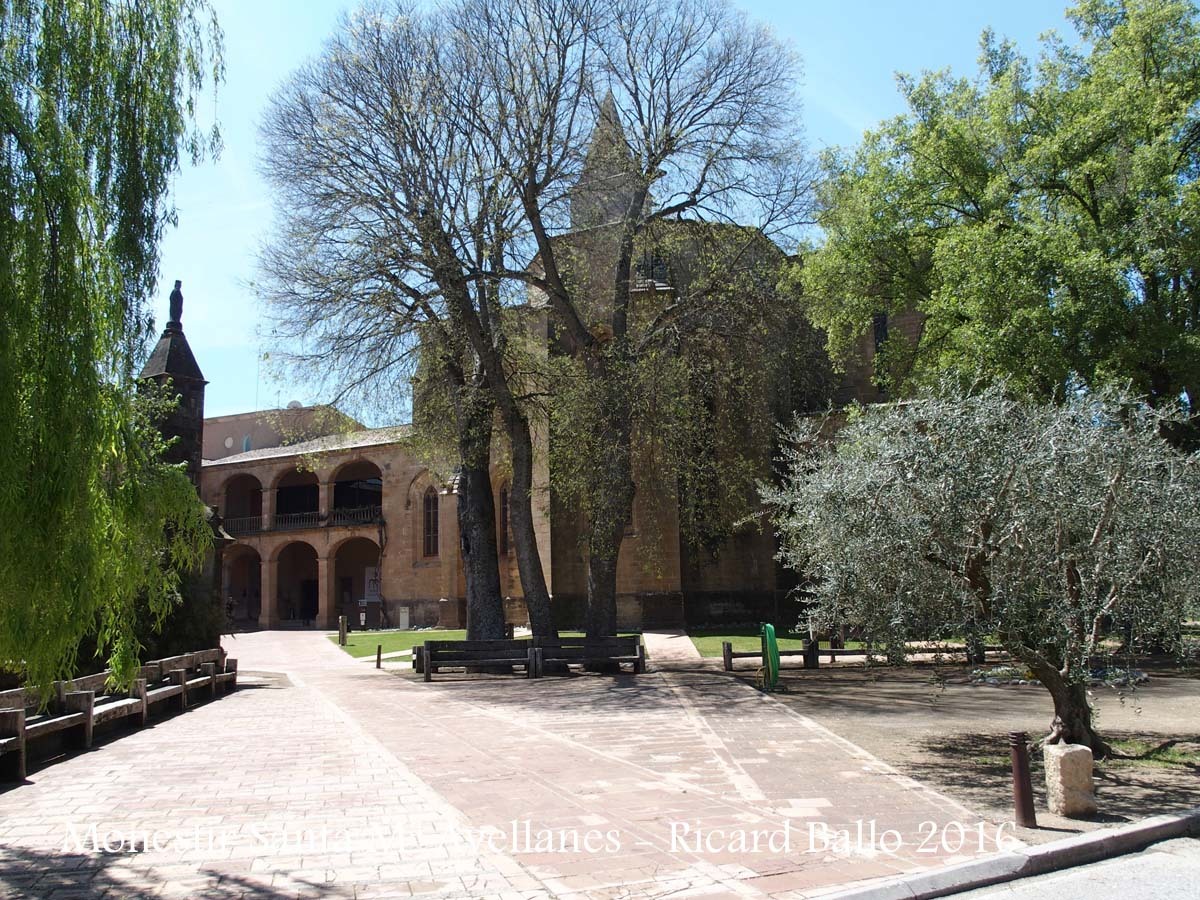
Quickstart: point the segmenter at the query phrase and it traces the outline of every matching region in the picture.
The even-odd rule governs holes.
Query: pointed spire
[[[620,221],[628,208],[639,175],[627,141],[613,93],[609,91],[601,102],[579,179],[571,193],[571,219],[573,231]]]

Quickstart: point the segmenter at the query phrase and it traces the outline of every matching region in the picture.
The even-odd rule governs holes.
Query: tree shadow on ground
[[[1012,782],[1007,733],[982,733],[978,734],[956,734],[926,739],[920,742],[918,752],[898,766],[907,774],[933,787],[941,789],[972,808],[1000,808],[1011,802]],[[1102,811],[1091,819],[1098,822],[1127,821],[1161,813],[1191,809],[1200,803],[1200,777],[1194,767],[1157,765],[1134,759],[1099,760],[1095,767],[1096,797]],[[1036,806],[1040,811],[1046,808],[1045,776],[1041,752],[1030,753],[1031,777]],[[1106,730],[1105,737],[1111,740],[1143,739],[1145,734]],[[1181,739],[1191,742],[1200,738],[1187,736]]]
[[[0,846],[0,896],[16,898],[71,898],[75,900],[118,897],[124,900],[156,900],[165,896],[185,896],[191,900],[210,898],[242,898],[246,900],[281,900],[298,896],[353,897],[352,885],[319,884],[295,879],[285,887],[274,887],[247,876],[220,871],[198,862],[194,878],[173,876],[172,881],[181,882],[176,890],[164,894],[162,882],[146,883],[148,868],[161,864],[161,854],[156,854],[155,863],[143,863],[134,852],[56,852],[12,845]],[[179,864],[172,860],[172,869]]]

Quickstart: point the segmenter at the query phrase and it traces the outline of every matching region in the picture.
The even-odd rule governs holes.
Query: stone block
[[[1051,812],[1065,817],[1078,818],[1094,814],[1097,808],[1094,796],[1093,775],[1093,758],[1090,748],[1084,745],[1068,744],[1046,744],[1044,748],[1044,758],[1048,805]]]

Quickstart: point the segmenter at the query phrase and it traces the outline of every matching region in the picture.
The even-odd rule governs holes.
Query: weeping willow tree
[[[119,679],[129,678],[140,650],[134,632],[137,604],[144,601],[159,619],[172,607],[181,574],[198,563],[209,543],[203,508],[183,470],[160,462],[162,447],[151,424],[165,400],[136,392],[135,367],[151,326],[145,303],[155,284],[160,233],[171,214],[163,198],[182,157],[216,150],[217,132],[203,133],[195,124],[195,102],[207,81],[221,79],[220,33],[204,0],[0,0],[0,245],[0,473],[0,664],[22,672],[29,683],[42,683],[72,669],[80,639],[92,632]]]

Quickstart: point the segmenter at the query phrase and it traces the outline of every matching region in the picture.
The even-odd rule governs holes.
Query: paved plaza
[[[397,662],[382,670],[344,654],[320,633],[262,632],[226,640],[242,671],[237,693],[33,772],[27,782],[0,794],[0,897],[354,897],[812,897],[843,885],[957,861],[994,850],[998,835],[967,809],[897,772],[838,734],[700,661],[685,637],[648,636],[653,671],[645,675],[526,678],[447,676],[425,685]]]

